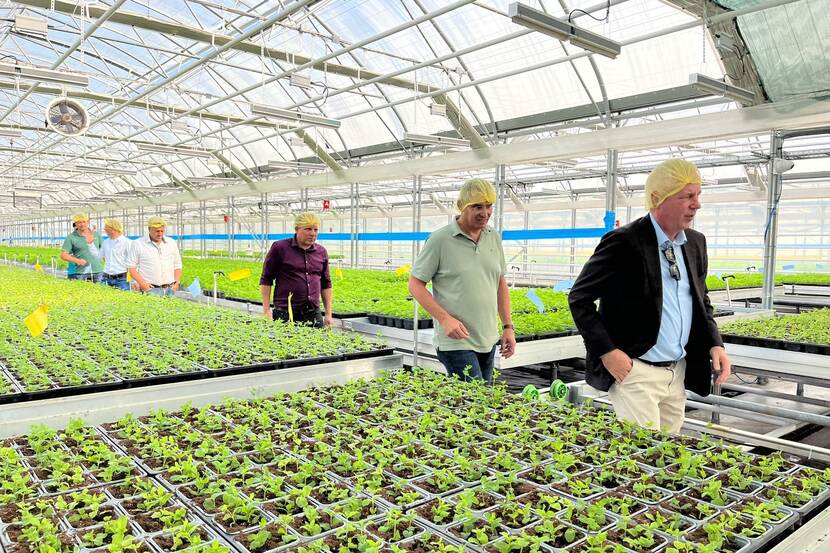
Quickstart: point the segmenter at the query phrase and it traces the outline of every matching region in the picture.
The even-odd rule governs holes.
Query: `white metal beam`
[[[771,129],[812,128],[830,125],[830,101],[803,98],[784,103],[768,104],[731,111],[699,115],[626,127],[604,129],[593,132],[532,141],[494,146],[487,150],[456,152],[380,165],[369,165],[321,174],[285,177],[241,185],[196,191],[200,200],[220,199],[229,196],[246,196],[269,192],[283,192],[307,188],[318,189],[346,185],[353,182],[380,182],[422,175],[446,174],[460,171],[492,168],[499,164],[521,164],[602,154],[611,148],[621,152],[754,135],[767,132]],[[174,194],[163,198],[163,205],[194,201],[190,194]],[[149,205],[146,201],[135,200],[123,207],[132,208]],[[103,203],[98,209],[105,211],[117,207]],[[49,214],[64,215],[65,211],[56,211]]]

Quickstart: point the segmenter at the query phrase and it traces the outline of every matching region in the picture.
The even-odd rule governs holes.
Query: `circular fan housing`
[[[86,131],[89,125],[89,117],[85,108],[78,102],[70,98],[60,97],[51,101],[46,110],[46,117],[48,126],[63,136],[71,136],[78,135]]]

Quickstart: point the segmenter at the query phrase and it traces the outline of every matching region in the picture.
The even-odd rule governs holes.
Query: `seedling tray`
[[[800,352],[821,355],[830,355],[830,345],[817,344],[785,341],[776,339],[763,338],[729,334],[722,334],[724,342],[750,346],[788,351]]]

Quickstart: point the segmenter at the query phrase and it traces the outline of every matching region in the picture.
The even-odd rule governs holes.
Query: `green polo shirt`
[[[76,230],[69,234],[62,245],[61,250],[67,252],[71,255],[85,260],[88,264],[83,267],[79,267],[73,262],[68,263],[67,275],[91,273],[99,273],[103,271],[103,264],[100,258],[93,255],[85,238]],[[98,233],[94,233],[93,244],[100,250],[102,243],[101,235]]]
[[[430,235],[418,257],[411,275],[424,282],[432,282],[432,293],[437,302],[451,315],[463,323],[471,335],[468,339],[458,340],[448,338],[436,320],[434,346],[442,351],[471,350],[482,353],[489,352],[500,337],[497,303],[498,280],[505,274],[505,261],[501,238],[495,230],[488,226],[483,230],[477,243],[461,231],[456,219],[450,224],[434,232]]]

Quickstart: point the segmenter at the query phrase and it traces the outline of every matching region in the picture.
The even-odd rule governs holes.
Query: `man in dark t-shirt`
[[[260,281],[263,312],[268,318],[286,321],[309,323],[318,328],[331,326],[332,318],[332,283],[330,278],[328,253],[322,245],[316,243],[320,225],[320,218],[314,213],[306,212],[295,216],[295,233],[293,237],[274,242],[266,256]],[[277,285],[273,295],[273,312],[271,308],[271,292],[275,281]],[[321,297],[325,312],[323,316],[320,311],[320,303]]]

